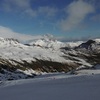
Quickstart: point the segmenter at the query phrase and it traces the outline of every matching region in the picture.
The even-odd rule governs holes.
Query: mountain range
[[[0,38],[0,80],[10,80],[21,79],[32,78],[36,76],[36,75],[40,75],[45,73],[64,72],[72,72],[75,70],[82,68],[94,68],[94,66],[100,64],[100,39],[94,39],[86,41],[68,42],[62,42],[57,40],[51,35],[46,35],[38,39],[36,39],[31,41],[27,44],[20,43],[18,40],[14,39],[4,38]]]

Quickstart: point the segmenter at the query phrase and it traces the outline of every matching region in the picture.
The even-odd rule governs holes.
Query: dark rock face
[[[81,45],[78,46],[78,48],[80,48],[91,49],[92,47],[92,45],[96,45],[96,42],[92,40],[90,40],[86,42],[81,44]]]
[[[96,43],[94,40],[89,40],[84,44],[89,45]]]
[[[49,61],[38,60],[36,61],[34,63],[34,61],[30,63],[25,61],[22,62],[24,63],[17,63],[17,65],[13,65],[9,62],[8,64],[8,61],[3,64],[0,64],[0,72],[2,77],[2,75],[6,75],[7,76],[3,79],[10,80],[21,79],[32,78],[38,74],[33,73],[35,74],[28,75],[22,72],[23,71],[28,70],[26,69],[31,69],[39,73],[44,72],[50,73],[50,72],[54,73],[52,72],[67,72],[72,70],[73,69],[77,68],[77,66],[80,66],[78,64],[74,63],[68,63],[70,64],[66,63],[61,63]],[[18,69],[22,70],[21,72],[16,70]],[[1,76],[0,78],[0,80],[3,80]]]

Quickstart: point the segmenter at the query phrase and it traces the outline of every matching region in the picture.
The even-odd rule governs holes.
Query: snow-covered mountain
[[[100,49],[100,40],[99,39],[95,39],[93,40],[89,40],[86,42],[81,44],[81,46],[80,44],[78,48],[82,48],[83,50],[83,48],[87,50],[88,49],[89,50],[93,50]]]
[[[47,34],[45,35],[39,39],[36,39],[30,42],[29,45],[34,46],[39,46],[45,48],[59,49],[63,47],[73,48],[79,46],[82,42],[83,44],[83,41],[71,42],[63,42],[59,41],[56,39],[55,38],[55,37],[49,34]]]
[[[58,49],[62,47],[65,47],[65,43],[59,41],[55,39],[52,35],[48,34],[45,35],[39,39],[37,39],[33,41],[30,42],[29,45],[34,46],[39,46],[45,48]]]
[[[48,35],[44,36],[42,36],[44,37],[33,41],[27,45],[25,45],[21,43],[14,39],[8,39],[0,38],[0,77],[1,75],[0,80],[4,79],[9,79],[9,80],[13,79],[26,78],[33,77],[38,74],[40,74],[52,72],[67,72],[69,71],[77,68],[83,66],[88,68],[94,66],[92,65],[98,64],[100,63],[99,58],[100,60],[100,44],[99,39],[90,40],[84,43],[82,41],[74,42],[61,42],[57,40],[52,36]]]

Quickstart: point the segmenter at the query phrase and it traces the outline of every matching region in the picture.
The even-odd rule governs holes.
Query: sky
[[[95,38],[99,38],[100,36],[100,0],[0,0],[0,37],[9,38],[15,38],[20,40],[21,41],[26,41],[31,40],[34,38],[42,37],[40,36],[46,34],[51,34],[58,38],[59,39],[64,41],[71,40],[78,40]]]

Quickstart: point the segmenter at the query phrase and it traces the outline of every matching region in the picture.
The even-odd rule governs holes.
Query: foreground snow
[[[65,74],[61,73],[63,74],[54,74],[44,75],[40,77],[34,78],[35,79],[21,80],[11,81],[1,82],[0,87],[0,99],[3,100],[100,100],[100,94],[99,96],[100,88],[100,73],[98,74],[92,74],[84,75],[80,74],[76,75],[69,75]]]

